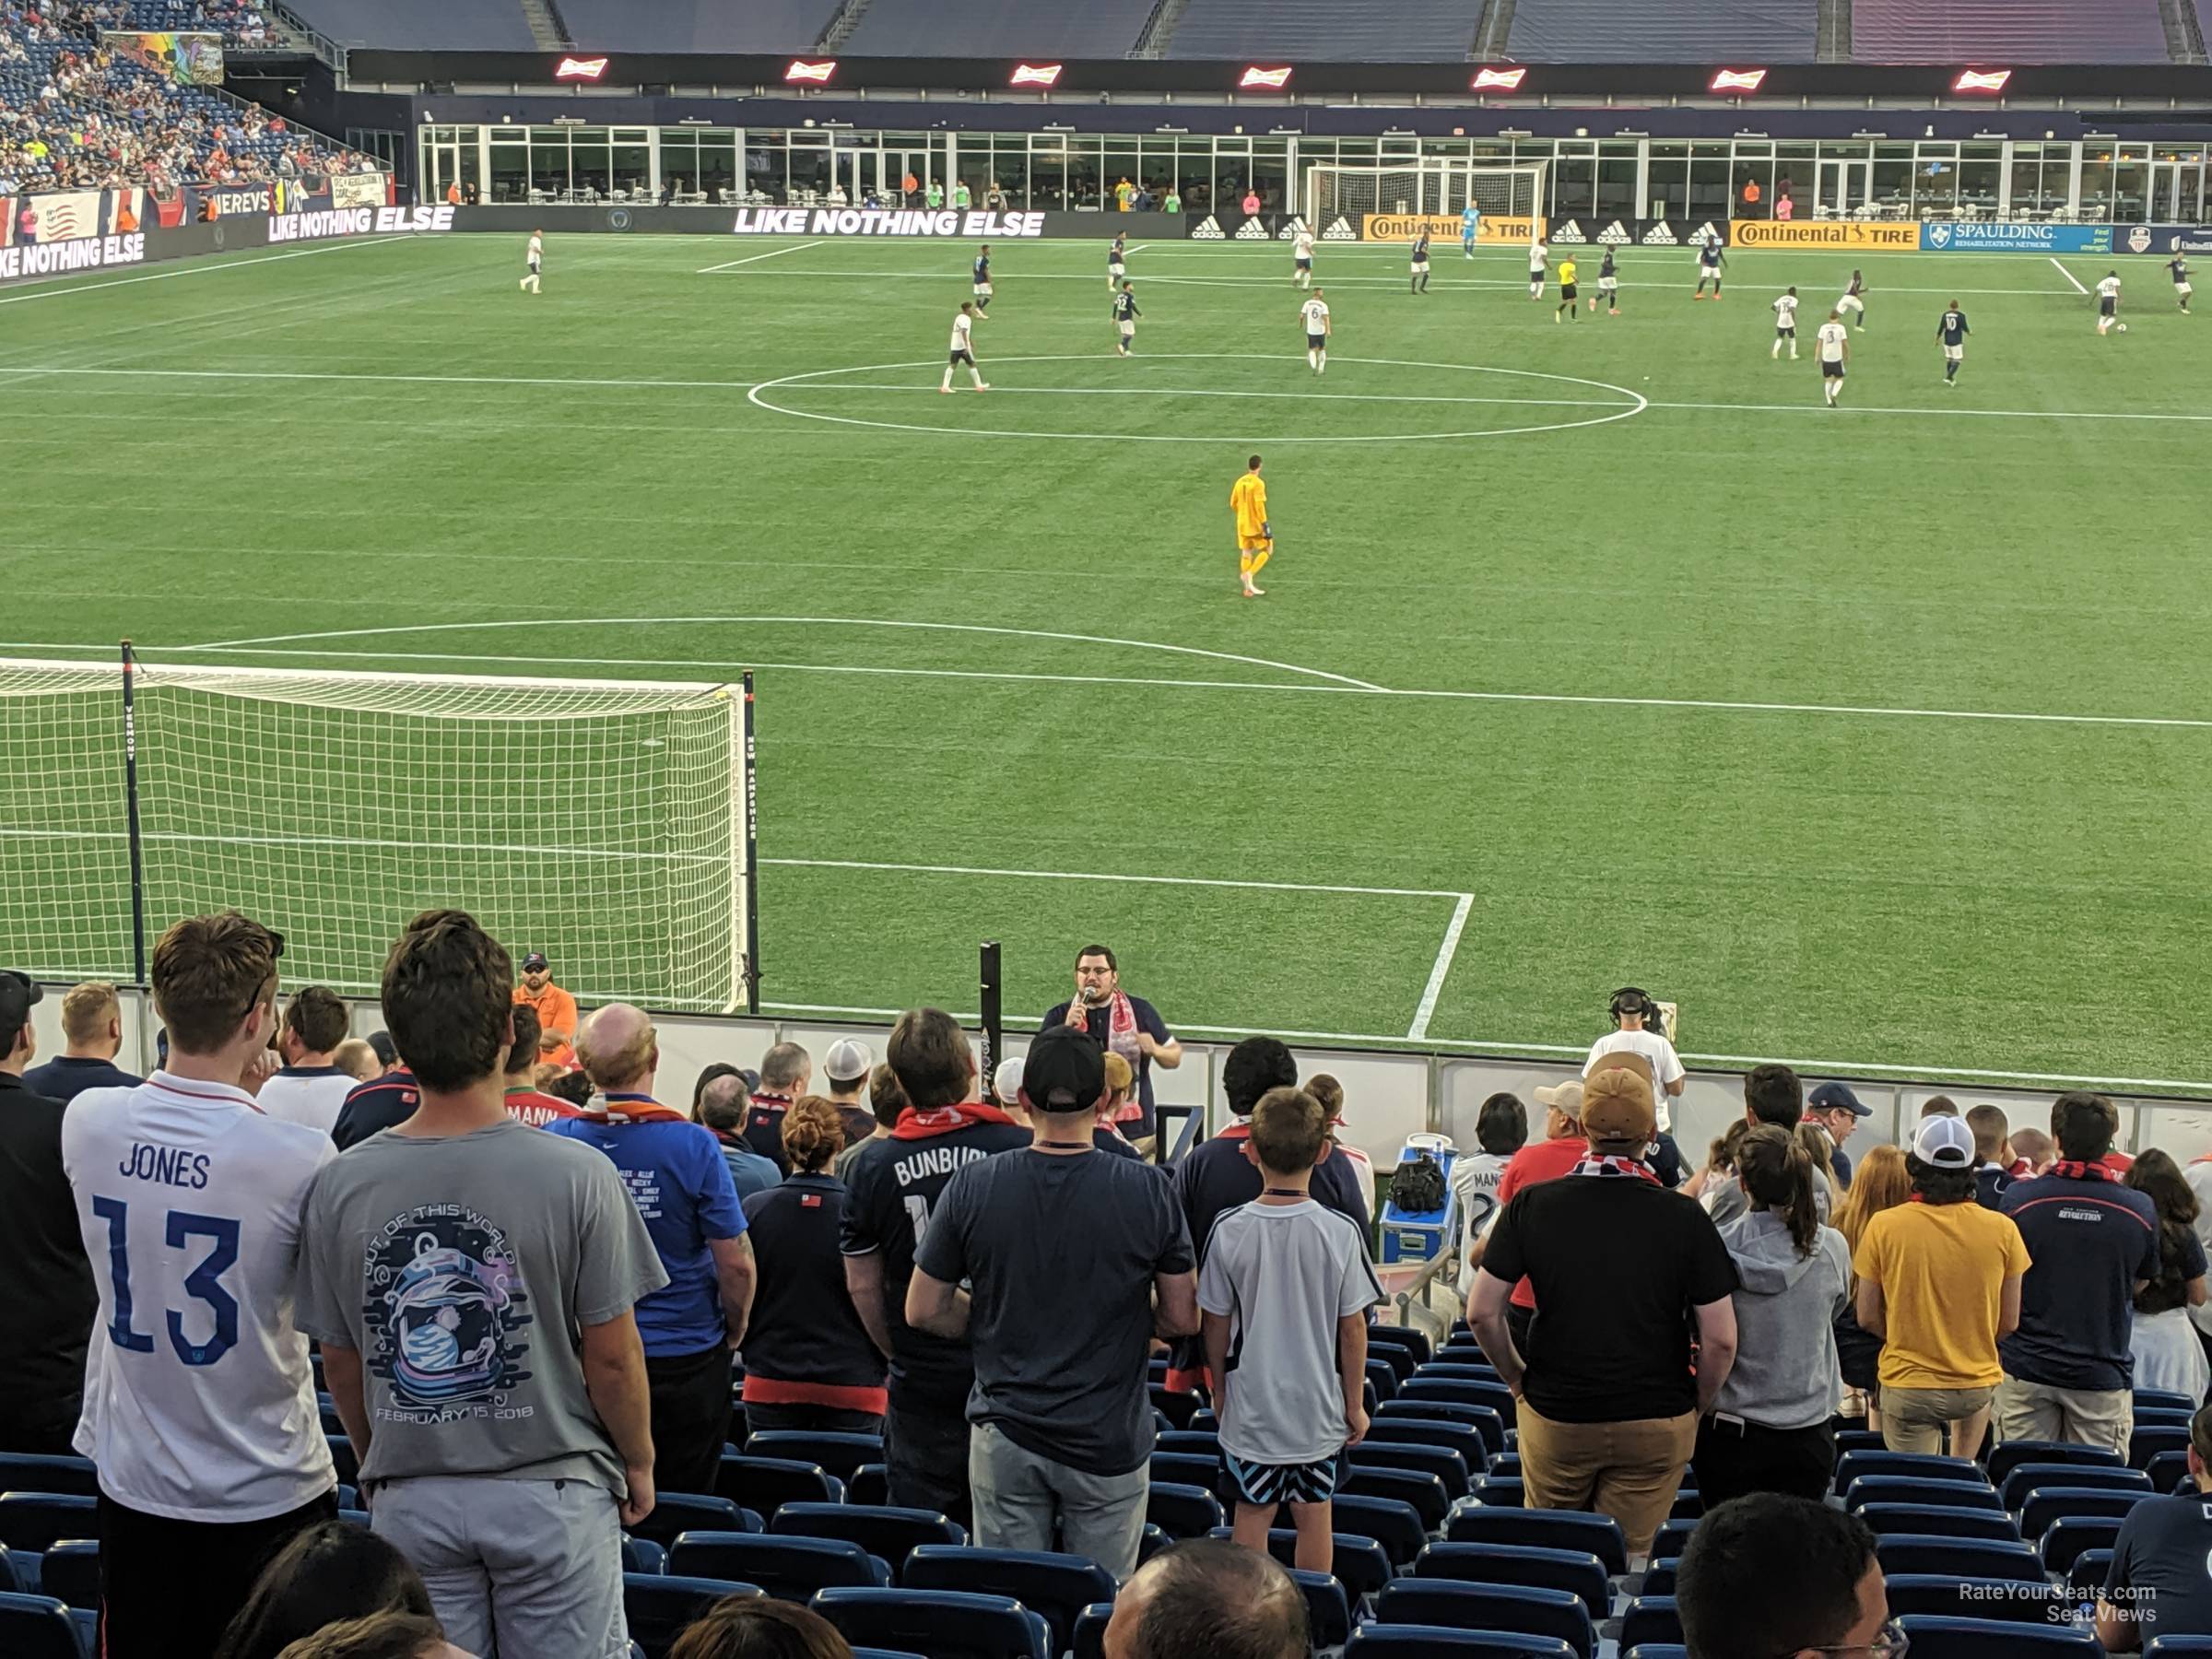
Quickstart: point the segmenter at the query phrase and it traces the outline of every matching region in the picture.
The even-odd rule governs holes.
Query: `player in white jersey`
[[[1835,406],[1843,383],[1849,353],[1848,335],[1839,312],[1831,312],[1830,319],[1818,329],[1817,336],[1817,354],[1820,361],[1825,402],[1828,406]]]
[[[2100,280],[2095,288],[2099,305],[2098,332],[2101,337],[2117,324],[2117,305],[2122,283],[2115,271],[2109,271],[2105,278]],[[2118,325],[2124,332],[2124,324]]]
[[[306,1339],[293,1324],[293,1287],[307,1188],[335,1150],[327,1134],[262,1114],[253,1097],[276,1061],[269,1047],[282,938],[235,911],[177,922],[157,944],[150,969],[155,1004],[171,1039],[167,1065],[137,1087],[80,1092],[63,1119],[62,1153],[100,1298],[75,1448],[99,1466],[102,1653],[115,1659],[205,1659],[245,1598],[263,1561],[301,1529],[335,1515],[336,1472],[320,1422]]]
[[[526,256],[527,270],[518,286],[534,293],[540,292],[543,253],[542,230],[534,230],[529,241]]]
[[[1333,332],[1330,311],[1324,299],[1324,290],[1315,288],[1312,297],[1300,308],[1306,333],[1310,366],[1317,375],[1325,371],[1328,340]]]
[[[1541,300],[1545,291],[1548,264],[1548,250],[1541,238],[1532,240],[1528,252],[1530,294],[1531,300]]]
[[[1770,357],[1778,359],[1786,341],[1791,360],[1796,360],[1798,355],[1796,336],[1796,312],[1799,303],[1796,288],[1793,285],[1784,295],[1776,299],[1771,307],[1776,316],[1776,338]]]
[[[1304,288],[1312,286],[1314,237],[1311,229],[1301,225],[1296,234],[1293,244],[1294,261],[1294,286]]]
[[[989,390],[988,383],[982,381],[972,351],[971,330],[974,318],[974,301],[963,301],[953,322],[947,365],[940,384],[940,393],[949,394],[953,389],[952,382],[956,370],[964,364],[969,371],[975,391],[981,393]]]

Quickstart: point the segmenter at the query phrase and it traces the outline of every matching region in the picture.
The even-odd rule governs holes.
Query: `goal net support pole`
[[[1447,157],[1427,157],[1394,164],[1365,165],[1314,163],[1306,168],[1302,195],[1307,224],[1320,229],[1341,218],[1355,226],[1363,215],[1417,215],[1457,217],[1471,202],[1486,215],[1526,218],[1545,211],[1545,164],[1537,163],[1502,166],[1478,165]]]
[[[751,677],[728,684],[357,673],[147,664],[126,645],[120,664],[0,659],[0,960],[45,979],[145,979],[147,943],[179,917],[236,905],[287,935],[287,980],[374,996],[389,943],[416,912],[447,906],[468,909],[515,954],[544,950],[564,985],[590,1000],[617,997],[671,1011],[757,1011],[756,777]]]

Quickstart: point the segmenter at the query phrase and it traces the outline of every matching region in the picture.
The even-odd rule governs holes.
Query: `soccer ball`
[[[2127,333],[2128,325],[2124,322],[2117,324],[2117,331],[2121,333]]]

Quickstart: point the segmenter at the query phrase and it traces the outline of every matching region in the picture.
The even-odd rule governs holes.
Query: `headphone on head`
[[[1608,1014],[1616,1020],[1626,1015],[1639,1015],[1650,1022],[1660,1018],[1660,1007],[1648,993],[1638,987],[1630,986],[1618,989],[1611,996]]]

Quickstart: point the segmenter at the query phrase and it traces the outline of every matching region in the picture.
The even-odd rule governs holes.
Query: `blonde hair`
[[[61,1017],[64,1034],[70,1043],[95,1041],[106,1037],[109,1020],[120,1018],[120,1001],[115,984],[106,982],[87,982],[74,986],[62,999]]]
[[[835,1104],[825,1097],[807,1094],[797,1100],[785,1112],[782,1130],[782,1145],[794,1170],[814,1174],[829,1165],[843,1148],[845,1141],[843,1121]]]
[[[1135,1073],[1127,1059],[1120,1053],[1109,1051],[1104,1055],[1105,1081],[1109,1092],[1117,1099],[1125,1098],[1135,1087]]]

